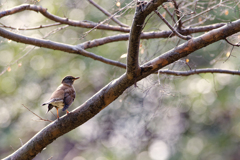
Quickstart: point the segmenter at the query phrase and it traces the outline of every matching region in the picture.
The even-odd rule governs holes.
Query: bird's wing
[[[53,99],[58,100],[63,100],[64,98],[64,93],[65,87],[62,85],[60,85],[52,94],[50,98],[51,101]]]
[[[63,85],[60,85],[52,94],[50,98],[47,102],[46,102],[41,105],[51,104],[53,102],[59,101],[63,101],[64,99],[64,89]]]
[[[71,105],[75,98],[75,91],[73,87],[70,87],[65,89],[64,100],[64,108],[61,110],[64,111]]]

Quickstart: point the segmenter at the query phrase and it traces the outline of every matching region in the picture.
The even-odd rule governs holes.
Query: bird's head
[[[80,78],[80,77],[67,76],[62,80],[62,84],[65,84],[72,85],[74,81]]]

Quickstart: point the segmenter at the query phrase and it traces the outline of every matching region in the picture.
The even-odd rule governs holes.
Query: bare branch
[[[131,86],[138,81],[144,78],[157,71],[163,67],[172,63],[189,54],[210,44],[223,39],[236,33],[240,31],[240,20],[237,20],[222,27],[218,29],[213,30],[200,36],[196,38],[193,38],[186,42],[169,51],[141,66],[141,74],[137,75],[137,77],[130,79],[126,73],[125,73],[120,77],[114,80],[104,87],[87,101],[73,111],[66,115],[60,118],[60,120],[51,123],[43,129],[25,144],[11,155],[5,158],[5,160],[16,159],[31,159],[44,149],[48,144],[52,143],[55,139],[68,132],[74,129],[84,123],[97,114],[104,108],[112,102],[122,94],[127,88]],[[0,36],[2,33],[2,29],[0,29]],[[52,45],[52,42],[47,42]]]
[[[164,74],[178,76],[188,76],[196,74],[205,73],[222,73],[234,75],[240,75],[240,71],[236,70],[238,71],[234,70],[230,70],[218,69],[207,68],[205,69],[198,69],[186,71],[181,71],[165,70],[161,70],[157,71],[161,74]]]
[[[199,13],[193,16],[192,16],[189,18],[181,22],[184,23],[182,24],[186,23],[186,22],[191,20],[199,16],[212,10],[222,5],[223,2],[221,0],[219,4],[218,2],[218,4],[211,7],[210,7],[202,12]]]
[[[228,23],[217,23],[219,24],[215,24],[203,26],[194,27],[190,27],[186,29],[182,29],[180,32],[180,33],[186,35],[184,34],[189,34],[203,32],[207,32],[211,30],[219,28],[227,24]]]
[[[101,56],[95,55],[95,54],[84,50],[79,47],[81,46],[75,45],[69,45],[61,43],[51,41],[47,40],[40,39],[34,38],[29,37],[20,35],[9,31],[3,30],[5,29],[0,28],[0,35],[5,38],[13,40],[17,42],[26,43],[24,44],[29,44],[37,46],[51,49],[58,50],[71,53],[77,54],[91,58],[102,62],[108,64],[116,66],[123,68],[125,68],[125,64],[112,60],[105,58]]]
[[[235,44],[231,43],[226,37],[225,40],[228,44],[229,44],[233,46],[239,47],[240,45],[240,43],[239,45],[240,41],[239,43]]]
[[[0,76],[4,74],[8,69],[8,68],[17,63],[23,58],[31,52],[35,47],[33,47],[22,56],[13,62],[6,66],[4,70],[0,73]],[[24,51],[26,49],[25,47]]]
[[[44,121],[53,122],[53,121],[46,119],[41,118],[41,117],[32,111],[23,104],[22,103],[23,107],[24,107],[29,111],[36,116],[41,120]]]
[[[174,14],[171,14],[167,7],[164,5],[162,5],[163,7],[170,16],[174,23],[176,23],[176,21],[173,15]]]
[[[8,68],[17,63],[26,56],[34,49],[36,48],[34,47],[33,47],[22,56],[13,62],[7,65],[4,70],[0,73],[0,76],[5,73],[8,69]],[[57,28],[51,31],[42,38],[44,39],[53,34],[53,33],[57,33],[56,32],[61,30],[69,26],[68,25],[64,26],[63,27]],[[27,47],[22,51],[24,52]]]
[[[10,26],[5,25],[1,23],[0,22],[1,26],[0,27],[8,28],[16,30],[33,30],[45,28],[56,26],[63,25],[61,23],[57,23],[45,25],[41,25],[36,27],[32,27],[18,28]]]
[[[112,17],[110,17],[107,19],[106,19],[98,24],[98,25],[94,27],[90,30],[84,33],[84,35],[80,38],[83,38],[88,34],[97,28],[99,28],[97,27],[103,24],[114,16],[119,12],[124,9],[128,6],[132,4],[134,1],[131,2],[121,9],[119,9],[121,10],[112,15]]]
[[[174,33],[180,38],[186,40],[188,40],[192,38],[189,36],[184,36],[182,35],[171,26],[168,22],[159,12],[155,10],[154,12],[160,17],[160,19],[164,21],[165,23],[173,32]]]
[[[69,18],[64,18],[56,16],[48,12],[47,13],[47,9],[40,6],[25,4],[13,8],[11,9],[0,12],[0,18],[19,12],[27,10],[31,10],[34,11],[39,12],[47,18],[56,22],[58,22],[62,24],[67,24],[71,26],[75,26],[85,28],[93,28],[105,30],[114,31],[125,32],[129,32],[130,30],[129,28],[125,28],[117,26],[106,25],[102,24],[99,25],[98,23],[90,22],[83,22],[71,20],[67,19]]]
[[[157,71],[161,68],[176,61],[176,59],[179,59],[185,57],[191,53],[208,45],[215,42],[226,38],[227,37],[232,35],[240,31],[240,20],[236,20],[236,21],[229,23],[226,25],[222,27],[208,32],[199,37],[193,38],[185,43],[175,48],[148,62],[142,65],[141,68],[142,74],[146,74],[150,71],[153,73]]]
[[[106,10],[92,0],[88,0],[88,1],[102,12],[107,16],[111,18],[114,22],[123,27],[127,27],[128,29],[129,26],[125,24],[124,24],[117,19],[113,16]]]
[[[182,23],[183,24],[181,20],[183,18],[181,17],[180,16],[179,6],[175,0],[172,0],[173,3],[175,8],[175,11],[177,18],[178,21],[176,22],[178,23],[177,26],[177,27],[180,31],[182,27]]]
[[[129,34],[120,34],[118,35],[110,36],[97,39],[91,41],[87,41],[80,44],[79,45],[84,49],[96,47],[102,45],[113,42],[121,41],[125,41],[129,39]],[[190,34],[195,33],[206,32],[211,30],[216,29],[225,25],[227,24],[223,23],[220,23],[218,24],[211,25],[196,27],[192,28],[192,27],[186,29],[182,29],[180,32],[183,34]],[[163,38],[167,38],[171,37],[175,35],[172,31],[162,31],[158,32],[145,32],[141,34],[140,39],[148,39]]]
[[[134,17],[134,20],[132,24],[129,40],[129,45],[127,59],[127,72],[128,78],[132,79],[133,78],[137,76],[137,74],[140,74],[140,68],[138,62],[139,48],[141,32],[142,32],[144,22],[146,18],[150,13],[158,8],[158,6],[162,5],[163,2],[166,2],[166,0],[153,0],[149,2],[150,3],[146,2],[138,1]]]

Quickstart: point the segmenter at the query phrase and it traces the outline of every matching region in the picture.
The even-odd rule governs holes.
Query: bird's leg
[[[66,113],[69,114],[69,112],[70,111],[66,110]]]
[[[58,108],[56,108],[57,112],[57,117],[59,121],[59,117]]]

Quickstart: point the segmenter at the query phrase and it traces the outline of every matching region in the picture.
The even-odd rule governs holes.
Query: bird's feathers
[[[45,105],[48,104],[48,113],[54,106],[57,110],[57,116],[59,119],[58,110],[58,109],[62,109],[62,111],[64,111],[71,105],[75,98],[75,91],[72,85],[73,85],[74,81],[80,78],[80,77],[66,76],[62,81],[62,83],[52,94],[50,98],[47,102],[46,102],[41,105]],[[68,110],[67,113],[69,113]]]
[[[70,89],[70,88],[65,92],[64,99],[64,104],[65,104],[63,109],[61,110],[64,111],[71,105],[75,98],[75,91],[73,87]]]
[[[48,101],[42,104],[43,105],[49,104],[51,106],[48,106],[48,111],[52,109],[53,107],[53,106],[61,109],[62,107],[64,112],[70,105],[71,105],[75,98],[75,91],[73,87],[69,85],[63,84],[61,84],[53,93]]]
[[[54,106],[51,104],[49,104],[48,107],[48,111],[46,112],[49,112]]]

